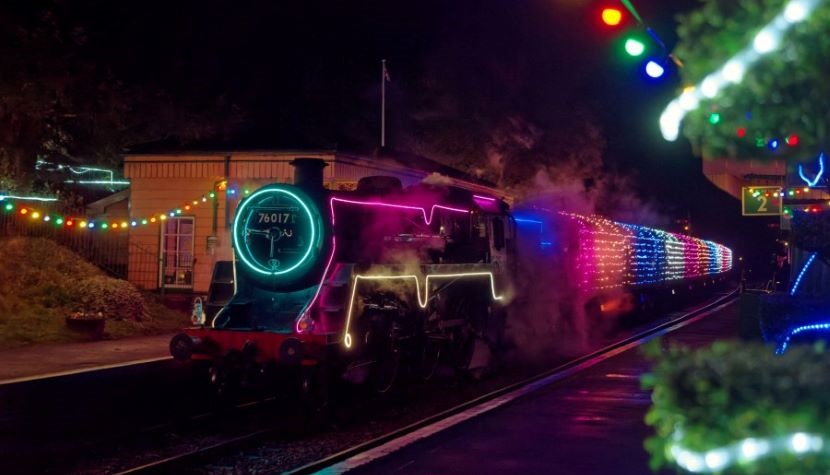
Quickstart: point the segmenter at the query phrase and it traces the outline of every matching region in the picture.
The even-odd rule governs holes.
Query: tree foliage
[[[119,153],[127,146],[174,136],[189,139],[205,138],[221,132],[231,126],[238,115],[232,105],[221,98],[188,103],[151,83],[130,82],[118,76],[99,54],[103,37],[90,34],[90,27],[73,15],[69,4],[60,0],[47,0],[24,6],[7,4],[0,7],[0,104],[0,159],[6,158],[16,177],[21,178],[31,171],[38,155],[82,163],[115,164]]]
[[[724,156],[749,157],[790,155],[815,157],[819,151],[828,145],[830,83],[825,76],[823,65],[830,52],[830,38],[825,34],[830,21],[830,5],[821,3],[807,20],[794,26],[782,39],[777,50],[762,57],[747,70],[741,83],[726,87],[714,99],[702,101],[699,108],[688,114],[682,129],[697,151],[705,156]],[[708,74],[717,70],[731,57],[751,44],[756,34],[784,9],[787,0],[702,0],[701,7],[679,17],[677,55],[686,66],[679,71],[684,84],[693,85],[698,83]],[[774,138],[781,140],[793,133],[799,135],[800,143],[795,149],[783,146],[775,152],[756,144],[759,139],[765,143]],[[709,121],[711,113],[718,113],[721,121],[714,125]],[[747,134],[742,138],[737,135],[738,128],[744,128]]]
[[[671,447],[676,444],[699,453],[732,446],[748,438],[758,439],[784,437],[797,432],[829,434],[830,402],[826,396],[830,386],[830,361],[823,345],[791,347],[784,355],[775,355],[772,347],[753,343],[731,342],[716,342],[707,348],[697,349],[673,345],[664,350],[659,342],[653,342],[644,350],[654,369],[642,377],[643,386],[653,390],[651,407],[646,416],[646,423],[654,428],[655,434],[644,443],[651,456],[651,465],[654,469],[673,466]],[[799,456],[788,450],[773,450],[771,454],[752,462],[740,462],[715,473],[732,474],[809,474],[826,473],[830,468],[830,460],[826,452],[814,453]]]

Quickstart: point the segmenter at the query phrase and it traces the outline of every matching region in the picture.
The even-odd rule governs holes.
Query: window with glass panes
[[[194,217],[171,217],[166,220],[161,227],[161,255],[160,284],[166,287],[190,288],[193,284],[194,242]]]

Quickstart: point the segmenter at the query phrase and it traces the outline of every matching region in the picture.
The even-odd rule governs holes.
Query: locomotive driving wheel
[[[426,335],[420,348],[420,355],[417,368],[417,373],[420,380],[425,382],[431,380],[435,374],[439,364],[442,352],[443,341]]]
[[[486,304],[482,304],[480,300],[469,297],[463,297],[457,299],[450,307],[450,311],[445,317],[445,322],[451,322],[452,326],[446,329],[449,338],[448,347],[448,361],[455,370],[463,372],[470,369],[476,347],[477,336],[475,324],[481,321],[487,311]]]
[[[375,392],[379,394],[385,394],[391,391],[397,381],[401,365],[401,351],[393,331],[387,334],[379,337],[372,345],[372,350],[374,359],[374,363],[371,368],[370,377]],[[372,333],[366,336],[371,339]]]
[[[465,371],[469,369],[475,347],[475,335],[471,330],[469,325],[464,325],[453,330],[450,341],[450,355],[453,368],[459,371]]]

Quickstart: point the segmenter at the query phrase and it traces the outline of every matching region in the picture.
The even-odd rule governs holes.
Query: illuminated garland
[[[790,453],[798,455],[809,453],[827,452],[822,435],[800,432],[796,432],[785,436],[762,438],[747,438],[733,444],[703,452],[688,449],[679,444],[672,444],[669,450],[671,458],[683,469],[695,473],[706,473],[719,472],[731,466],[742,463],[751,463],[766,457],[782,453]],[[675,432],[675,438],[680,439],[679,432]]]
[[[782,197],[813,199],[809,198],[801,197],[802,193],[805,194],[812,191],[810,187],[806,186],[805,187],[789,188],[780,188],[776,191],[767,191],[763,192],[750,188],[749,193],[760,202],[764,197],[768,198],[772,197],[777,198]],[[791,218],[794,211],[803,211],[807,213],[817,213],[823,211],[825,206],[830,205],[830,200],[825,204],[810,204],[802,206],[796,206],[792,205],[783,207],[783,212],[786,218]]]
[[[589,217],[573,214],[561,213],[566,217],[577,222],[579,226],[580,253],[577,257],[577,270],[579,274],[579,284],[582,289],[590,291],[654,284],[668,281],[708,276],[730,271],[732,264],[732,251],[719,244],[687,236],[641,226],[619,223],[598,217]]]
[[[91,219],[83,217],[72,216],[46,211],[42,209],[28,206],[19,206],[13,201],[21,199],[9,197],[3,200],[2,209],[4,213],[15,213],[22,218],[26,218],[31,224],[48,223],[60,228],[71,228],[81,230],[100,230],[105,231],[109,229],[120,230],[163,222],[170,218],[178,216],[202,204],[216,199],[217,191],[210,191],[199,198],[185,203],[180,206],[169,210],[142,217],[134,217],[124,220],[111,220]],[[225,190],[227,194],[232,195],[236,194],[236,189],[228,188],[226,183],[218,188],[221,190]],[[249,190],[243,189],[245,195],[250,194]]]
[[[806,20],[821,0],[791,0],[776,17],[759,31],[752,43],[731,58],[718,70],[708,75],[696,85],[685,88],[682,94],[671,101],[660,116],[659,123],[662,136],[668,141],[674,141],[678,138],[680,125],[687,113],[697,109],[701,100],[715,98],[729,83],[740,83],[747,69],[765,55],[777,48],[783,35],[795,24]]]

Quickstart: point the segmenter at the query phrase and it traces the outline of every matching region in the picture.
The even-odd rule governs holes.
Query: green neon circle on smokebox
[[[261,274],[272,276],[283,275],[294,270],[304,263],[309,257],[314,246],[317,232],[312,213],[307,204],[297,195],[287,190],[274,188],[270,188],[260,190],[252,194],[241,204],[237,210],[233,228],[233,240],[234,246],[243,262],[252,270]],[[249,261],[242,249],[238,240],[239,220],[248,204],[253,202],[255,197],[267,193],[281,193],[289,196],[299,203],[306,214],[310,226],[311,236],[306,249],[301,259],[289,268],[278,271],[263,270],[260,266],[253,262]]]

